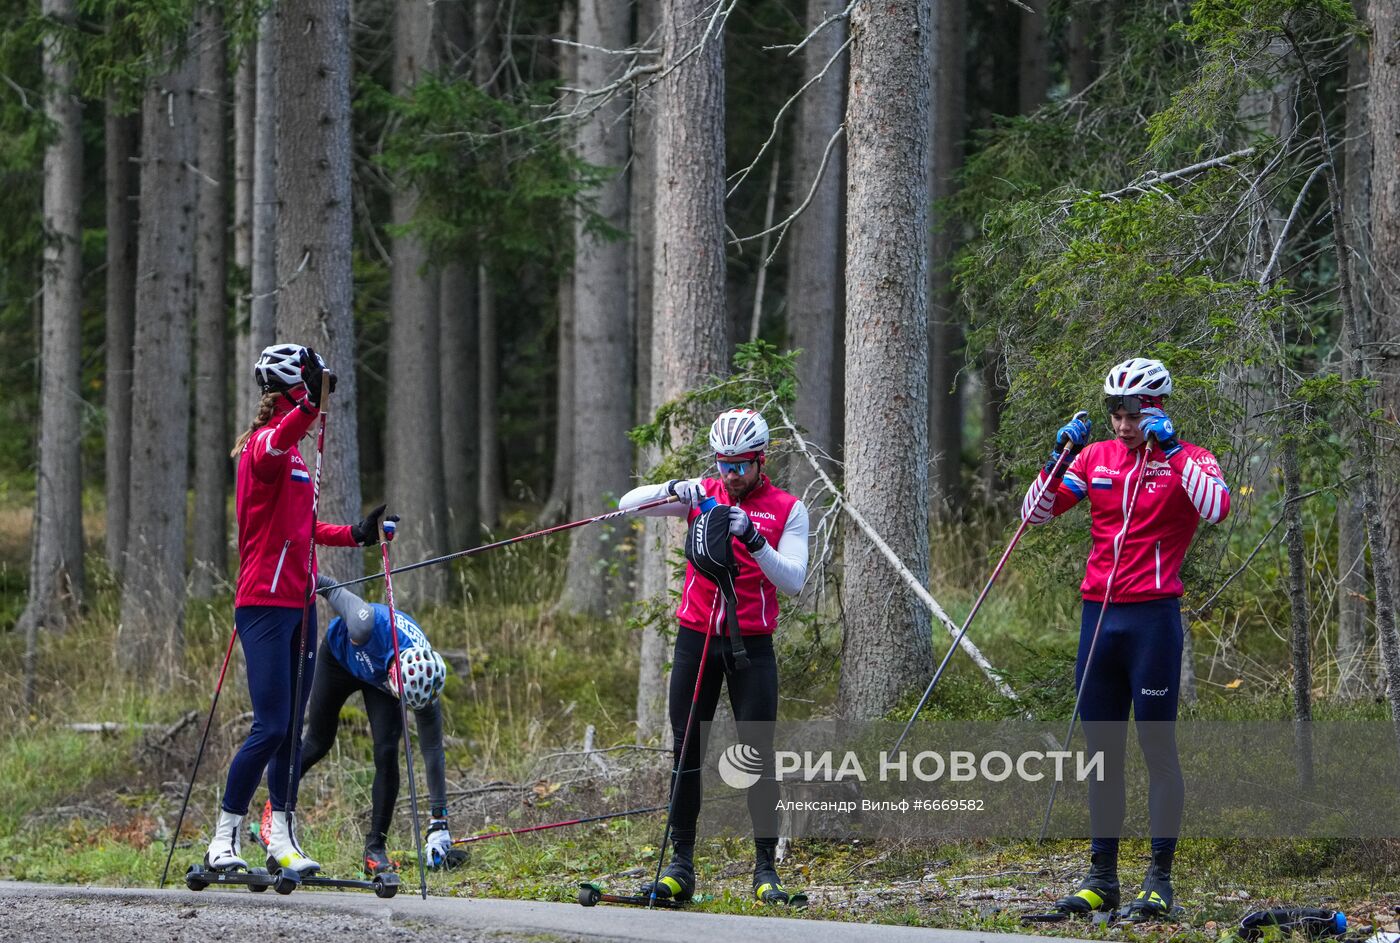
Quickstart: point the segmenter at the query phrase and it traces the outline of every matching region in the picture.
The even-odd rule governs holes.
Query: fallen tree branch
[[[833,495],[835,506],[846,513],[888,561],[896,572],[925,607],[942,623],[953,638],[958,639],[959,629],[927,589],[903,563],[892,549],[855,508],[845,501],[841,492],[811,455],[803,438],[783,408],[779,405],[778,410],[783,422],[791,432],[798,448],[827,490]],[[963,633],[959,646],[970,657],[1003,697],[1018,703],[1022,700],[1003,679],[967,635]]]

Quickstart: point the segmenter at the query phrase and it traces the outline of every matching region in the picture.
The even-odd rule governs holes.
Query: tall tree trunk
[[[1292,690],[1295,730],[1295,761],[1300,783],[1309,789],[1313,782],[1310,637],[1307,592],[1307,579],[1299,495],[1301,491],[1297,440],[1290,435],[1284,438],[1282,462],[1285,491],[1285,542],[1289,562],[1290,636],[1290,653],[1293,672]]]
[[[1360,489],[1353,486],[1338,496],[1337,513],[1339,588],[1338,593],[1338,624],[1336,648],[1338,667],[1337,697],[1346,700],[1362,697],[1372,685],[1366,669],[1370,585],[1367,572],[1365,527]],[[1354,256],[1363,262],[1352,269],[1359,317],[1369,322],[1371,291],[1370,265],[1371,251],[1369,235],[1370,219],[1372,147],[1367,110],[1369,66],[1365,37],[1356,36],[1348,56],[1344,197],[1348,218],[1348,235]],[[1337,325],[1343,348],[1343,378],[1354,381],[1351,351],[1353,340],[1343,324]],[[1341,466],[1341,476],[1346,480],[1360,473],[1355,457],[1349,451]],[[1348,422],[1348,438],[1353,441],[1364,432],[1355,421]],[[1359,20],[1366,21],[1366,0],[1357,0],[1354,5]]]
[[[564,521],[568,516],[574,469],[574,344],[575,278],[572,271],[560,273],[557,291],[557,367],[556,371],[553,464],[548,495],[536,522],[543,527]],[[559,83],[562,97],[572,94],[561,90],[578,86],[577,62],[580,55],[576,46],[564,45],[559,48]],[[562,2],[559,9],[558,37],[577,39],[576,21],[577,9],[573,2]],[[621,315],[625,320],[629,314],[624,310]]]
[[[106,210],[107,245],[106,249],[105,384],[105,419],[106,560],[112,575],[121,579],[127,538],[130,478],[132,351],[137,260],[136,256],[135,163],[139,126],[139,116],[123,113],[115,93],[109,91],[106,104],[105,131]]]
[[[1070,96],[1078,95],[1086,89],[1094,78],[1094,24],[1092,19],[1094,12],[1088,0],[1081,0],[1071,7],[1067,40],[1066,63]]]
[[[575,228],[574,303],[574,467],[572,477],[572,504],[581,514],[621,495],[626,488],[625,464],[616,459],[632,450],[626,435],[632,419],[628,285],[628,245],[620,240],[606,241],[579,224]],[[628,182],[625,170],[630,142],[624,97],[617,96],[593,113],[578,131],[576,148],[582,161],[616,170],[596,192],[596,211],[610,225],[622,230],[628,222]],[[630,41],[630,12],[626,4],[611,0],[583,0],[579,3],[577,81],[581,88],[600,88],[616,78],[626,65],[623,57],[603,51],[624,49]],[[567,611],[600,615],[608,609],[609,588],[602,577],[619,542],[607,527],[588,527],[572,531],[565,584],[560,604]]]
[[[199,83],[195,104],[198,139],[197,158],[195,333],[193,560],[191,590],[195,598],[208,598],[227,578],[227,504],[229,440],[226,259],[227,219],[227,133],[224,102],[228,91],[226,47],[220,3],[210,1],[200,6],[198,25]]]
[[[1400,11],[1393,3],[1371,3],[1372,24],[1368,106],[1371,140],[1379,145],[1373,149],[1371,176],[1371,244],[1373,263],[1372,299],[1373,335],[1380,342],[1378,363],[1370,373],[1379,381],[1378,404],[1387,420],[1393,423],[1400,418],[1400,319],[1400,144]],[[1400,475],[1396,474],[1394,444],[1385,456],[1387,473],[1382,480],[1378,521],[1369,521],[1367,527],[1377,592],[1377,618],[1392,714],[1400,736],[1400,638],[1396,638],[1394,601],[1390,591],[1400,577],[1395,568],[1400,565]],[[1353,342],[1361,346],[1368,338],[1358,329]],[[1372,523],[1383,523],[1384,539],[1376,533]],[[1374,466],[1368,467],[1367,477],[1377,474]],[[1386,546],[1377,554],[1378,540]],[[1360,304],[1352,308],[1359,318]]]
[[[252,243],[248,343],[240,370],[250,377],[257,357],[264,348],[276,342],[278,299],[278,146],[279,124],[278,32],[282,24],[288,21],[271,9],[259,18],[256,54],[253,172]],[[240,405],[248,421],[255,415],[261,393],[254,382],[249,382],[248,400]]]
[[[1020,49],[1019,94],[1022,114],[1028,114],[1040,106],[1046,99],[1049,82],[1049,62],[1046,0],[1027,0],[1027,5],[1033,8],[1034,12],[1020,11]]]
[[[177,63],[168,74],[149,83],[143,103],[141,196],[132,397],[133,403],[130,526],[117,644],[117,662],[132,676],[149,681],[166,681],[178,670],[183,650],[183,630],[189,439],[189,376],[186,370],[171,370],[169,365],[189,363],[195,268],[196,212],[194,95],[198,63],[182,49],[167,49],[164,60]]]
[[[496,290],[488,262],[484,257],[478,266],[478,377],[479,385],[478,456],[479,460],[478,499],[481,523],[486,530],[493,531],[499,524],[503,489],[503,466],[498,430],[498,395],[499,377]],[[477,85],[484,90],[491,89],[501,38],[498,20],[500,0],[475,0],[473,8],[473,31],[476,49],[474,68]]]
[[[932,256],[929,267],[930,295],[930,411],[929,443],[936,474],[936,486],[929,490],[935,513],[954,514],[963,506],[962,471],[963,425],[962,395],[959,380],[963,341],[963,314],[950,276],[958,237],[949,220],[936,220],[932,226]],[[937,64],[930,154],[933,164],[930,184],[935,207],[955,193],[955,177],[962,165],[966,97],[965,66],[965,24],[966,0],[942,0],[937,6]]]
[[[234,329],[230,353],[230,368],[235,379],[233,409],[235,426],[253,407],[257,394],[249,356],[250,341],[250,282],[253,253],[253,185],[256,72],[256,47],[250,43],[242,49],[234,81],[234,184],[233,257],[239,286],[234,302]]]
[[[338,376],[338,389],[331,403],[325,449],[319,517],[329,522],[357,521],[362,511],[359,475],[356,360],[352,302],[352,247],[350,81],[351,77],[349,0],[285,0],[276,29],[282,39],[277,65],[278,130],[277,191],[281,208],[277,223],[277,334],[288,341],[314,346]],[[337,574],[359,572],[363,564],[358,550],[319,550],[322,568]]]
[[[635,355],[635,377],[636,421],[649,423],[656,405],[652,398],[652,341],[654,314],[656,265],[655,261],[656,121],[654,88],[639,82],[634,88],[632,132],[631,213]],[[636,710],[636,740],[642,744],[663,736],[668,727],[666,712],[667,673],[665,667],[669,655],[663,635],[654,624],[644,623],[640,633]],[[644,600],[658,600],[667,589],[667,577],[664,547],[671,529],[668,520],[647,518],[641,522],[641,538],[638,552],[637,595]],[[636,44],[657,50],[660,46],[661,4],[639,3],[636,9]],[[658,454],[650,449],[638,453],[638,467],[645,469],[656,463]]]
[[[394,235],[391,245],[392,257],[386,445],[386,500],[395,508],[412,511],[413,522],[396,541],[398,555],[409,560],[436,556],[447,551],[446,527],[448,514],[444,480],[440,377],[438,273],[430,266],[427,248],[415,234]],[[435,68],[434,11],[430,0],[403,0],[395,5],[393,92],[401,98],[411,97],[418,82]],[[418,606],[439,604],[445,597],[447,570],[432,566],[404,576],[402,594]],[[416,217],[420,198],[416,190],[403,184],[396,186],[391,197],[391,217],[396,228],[409,225]]]
[[[695,387],[707,376],[725,373],[730,344],[726,308],[724,115],[724,50],[721,36],[713,36],[701,43],[713,7],[705,0],[677,0],[664,6],[661,25],[663,65],[672,71],[656,85],[654,225],[651,404],[656,408]],[[664,672],[639,677],[639,718],[656,703],[653,686],[664,682]],[[680,528],[668,520],[659,548],[663,580],[668,577],[664,562],[678,543]],[[644,652],[643,669],[651,671],[659,640],[653,638],[651,650]]]
[[[477,371],[477,303],[476,264],[455,259],[442,267],[440,302],[442,422],[444,480],[448,511],[448,535],[452,549],[465,549],[479,543],[480,521],[478,512],[477,403],[479,393]]]
[[[845,183],[845,140],[834,143],[821,178],[805,211],[794,221],[790,235],[787,317],[791,347],[803,351],[797,362],[798,397],[792,415],[810,443],[833,456],[836,451],[831,407],[837,327],[840,322],[843,301],[840,253],[842,244],[842,193]],[[800,202],[816,179],[827,145],[844,121],[846,58],[844,53],[820,81],[806,90],[799,102],[794,160],[795,202]],[[803,50],[802,73],[805,79],[820,72],[846,41],[845,21],[840,19],[816,34]],[[804,27],[809,33],[835,11],[827,0],[808,0]],[[791,462],[790,479],[797,495],[804,494],[816,476],[805,461]]]
[[[80,458],[82,389],[81,378],[81,206],[83,172],[80,104],[75,92],[76,68],[51,37],[43,45],[44,111],[54,131],[44,153],[43,215],[45,240],[42,291],[41,381],[36,494],[28,602],[19,622],[22,627],[63,628],[81,604],[84,586],[81,465]],[[76,0],[43,0],[43,15],[70,24],[76,16]]]
[[[853,10],[849,98],[847,108],[848,147],[846,299],[846,480],[855,483],[846,496],[915,574],[928,574],[928,415],[927,292],[928,236],[931,0],[912,0],[904,4],[857,3]],[[905,690],[931,672],[930,618],[917,599],[891,580],[887,565],[864,534],[852,526],[845,533],[846,584],[839,708],[842,717],[865,720],[885,714]]]
[[[490,533],[499,526],[503,491],[502,478],[502,460],[498,429],[498,395],[499,376],[496,297],[492,276],[486,264],[482,262],[477,271],[478,294],[478,456],[479,460],[478,501],[482,526]]]
[[[444,481],[448,513],[448,541],[455,550],[475,546],[479,539],[477,429],[479,387],[477,353],[477,262],[458,256],[442,265],[439,298],[439,320],[441,336],[440,375]],[[471,12],[465,3],[450,3],[442,6],[441,57],[446,68],[459,72],[466,68],[468,51],[471,46]]]

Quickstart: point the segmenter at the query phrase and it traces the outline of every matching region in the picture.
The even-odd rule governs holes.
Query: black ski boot
[[[1153,852],[1152,861],[1144,878],[1142,889],[1124,912],[1123,918],[1131,922],[1143,922],[1165,919],[1173,912],[1174,900],[1171,871],[1175,851]]]
[[[685,902],[693,898],[696,884],[693,860],[693,844],[676,843],[674,847],[672,859],[656,882],[648,881],[642,885],[639,894],[645,898],[653,897],[653,887],[657,899]]]
[[[755,844],[755,868],[753,876],[753,890],[755,899],[764,904],[783,904],[800,907],[806,905],[806,895],[790,893],[781,883],[775,865],[776,844]]]
[[[1055,901],[1054,908],[1056,912],[1072,916],[1086,915],[1096,911],[1113,911],[1120,905],[1120,887],[1117,871],[1117,855],[1113,852],[1097,852],[1091,854],[1091,868],[1074,892]]]
[[[365,871],[371,878],[380,873],[396,871],[398,865],[387,856],[386,837],[383,833],[371,832],[366,835],[363,857],[363,866]]]

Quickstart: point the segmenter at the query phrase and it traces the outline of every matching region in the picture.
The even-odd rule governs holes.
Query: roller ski
[[[584,882],[579,884],[577,899],[582,906],[591,907],[600,903],[607,903],[646,907],[655,907],[667,909],[683,909],[692,898],[684,901],[658,896],[654,899],[648,894],[623,895],[608,893],[601,882]]]
[[[345,879],[320,876],[321,865],[301,850],[295,836],[294,816],[272,811],[270,805],[264,808],[263,822],[258,825],[250,824],[250,833],[267,854],[267,871],[275,878],[282,878],[306,886],[373,891],[377,897],[387,899],[396,896],[402,884],[399,874],[393,871],[383,871],[365,879]]]
[[[1090,870],[1075,891],[1055,901],[1050,910],[1043,912],[1024,914],[1020,921],[1025,924],[1055,923],[1078,919],[1090,919],[1099,923],[1109,922],[1118,912],[1121,894],[1117,871],[1116,856],[1111,853],[1101,852],[1092,855]]]
[[[636,906],[680,909],[695,899],[695,877],[691,847],[683,845],[677,847],[672,861],[655,881],[645,881],[634,895],[608,894],[601,883],[583,883],[579,884],[578,901],[581,905],[590,907],[602,902]]]
[[[185,873],[185,884],[191,891],[201,891],[212,885],[243,886],[256,893],[261,893],[272,887],[280,894],[290,894],[300,882],[292,876],[275,876],[263,868],[249,869],[246,861],[241,856],[239,837],[242,816],[222,810],[214,835],[201,863],[191,865]]]
[[[1143,882],[1142,889],[1134,899],[1120,911],[1118,922],[1125,924],[1136,924],[1172,920],[1184,910],[1174,904],[1173,889],[1170,876],[1173,853],[1155,853]]]
[[[809,904],[806,894],[789,892],[781,883],[774,862],[775,848],[761,846],[756,848],[756,861],[753,879],[753,890],[755,901],[765,905],[784,905],[795,908],[804,908]]]

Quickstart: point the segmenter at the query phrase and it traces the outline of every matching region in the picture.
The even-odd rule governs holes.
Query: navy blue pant
[[[274,810],[294,809],[300,774],[301,747],[293,705],[298,653],[301,649],[301,607],[247,606],[235,608],[235,624],[243,650],[254,717],[249,734],[230,766],[221,807],[227,812],[244,815],[265,769],[269,794]],[[303,713],[312,687],[317,636],[316,610],[311,607],[305,648],[306,658],[302,682],[302,698],[297,714]],[[288,795],[289,771],[296,765],[290,777],[292,793]]]
[[[1117,852],[1126,810],[1125,770],[1127,722],[1131,708],[1149,776],[1149,819],[1154,853],[1175,850],[1184,806],[1184,786],[1175,737],[1183,641],[1179,599],[1169,598],[1137,603],[1110,604],[1095,644],[1087,680],[1084,669],[1102,604],[1084,600],[1075,684],[1083,684],[1080,712],[1089,752],[1104,752],[1104,780],[1090,779],[1088,792],[1093,852]]]

